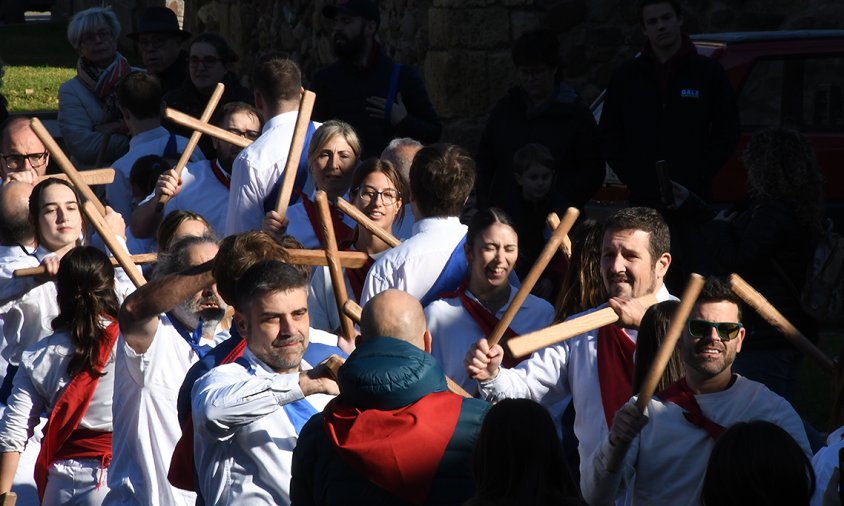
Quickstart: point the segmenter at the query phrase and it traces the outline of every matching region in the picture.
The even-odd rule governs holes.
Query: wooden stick
[[[288,263],[298,265],[321,266],[328,266],[328,261],[325,250],[293,249],[286,249],[289,259]],[[364,266],[369,258],[367,254],[363,252],[349,251],[340,251],[337,256],[342,267],[347,268],[358,268]]]
[[[343,311],[347,317],[351,319],[354,323],[359,324],[362,311],[362,307],[354,301],[349,299],[343,304]],[[458,395],[468,398],[473,397],[468,392],[446,375],[445,377],[449,391]]]
[[[733,273],[730,277],[731,290],[770,324],[774,327],[793,345],[819,364],[827,373],[834,374],[834,365],[831,359],[826,355],[810,341],[771,304],[762,294],[757,291],[737,274]]]
[[[172,168],[176,171],[177,177],[181,176],[183,170],[189,161],[200,139],[202,132],[195,129],[190,137],[186,146],[176,165]],[[209,123],[220,99],[225,90],[225,84],[218,82],[208,101],[199,121],[203,123]],[[159,199],[156,205],[156,209],[159,213],[170,199],[170,196],[160,195]]]
[[[61,169],[76,188],[82,196],[84,200],[91,202],[100,217],[105,216],[105,210],[102,204],[82,178],[71,162],[53,139],[49,132],[43,124],[38,118],[31,119],[31,128],[47,149],[51,154]]]
[[[521,357],[543,348],[566,340],[589,331],[617,322],[619,318],[616,312],[610,306],[533,332],[509,339],[506,344],[514,357]],[[657,303],[656,297],[651,294],[635,299],[645,308]]]
[[[575,208],[569,208],[566,213],[560,226],[555,229],[535,263],[523,281],[521,286],[504,314],[488,337],[490,348],[498,343],[515,316],[548,264],[554,256],[562,241],[562,237],[566,235],[573,225],[580,212]]]
[[[561,251],[568,261],[571,259],[571,255],[572,247],[571,241],[568,235],[565,235],[560,246]],[[552,232],[560,225],[560,219],[557,213],[553,212],[548,215],[546,219],[546,223],[549,228]]]
[[[13,272],[13,277],[28,277],[40,275],[46,273],[46,268],[42,266],[37,266],[37,267],[18,269]],[[149,264],[157,261],[157,254],[153,253],[147,253],[145,254],[131,255],[130,258],[135,265]],[[113,266],[118,266],[120,265],[116,259],[117,258],[112,257],[111,262]]]
[[[704,278],[698,274],[692,273],[688,282],[677,310],[671,319],[669,327],[645,377],[635,404],[639,411],[643,413],[651,399],[674,351],[676,345],[685,327],[687,320],[704,285]],[[629,443],[617,443],[614,447],[612,453],[609,458],[607,466],[610,471],[616,471],[623,460],[629,448]]]
[[[303,147],[315,100],[315,94],[310,91],[305,91],[300,101],[298,113],[283,174],[281,187],[275,209],[284,220],[288,208],[295,180],[297,173]]]
[[[113,168],[102,168],[100,169],[87,170],[79,172],[81,179],[88,185],[110,184],[114,181],[115,171]],[[51,178],[55,178],[70,181],[67,175],[63,174],[51,174],[38,177],[36,180],[36,184],[44,180]]]
[[[103,217],[97,213],[92,201],[87,201],[82,204],[83,212],[94,227],[103,241],[137,289],[147,283],[142,274],[136,269],[131,257],[117,240],[114,234],[108,227]]]
[[[239,147],[244,148],[251,144],[251,140],[245,138],[213,125],[204,123],[200,120],[182,112],[168,107],[164,112],[164,117],[169,120],[177,124],[194,130],[201,133]]]
[[[0,506],[15,506],[17,497],[16,493],[11,491],[0,495]]]
[[[352,322],[343,311],[344,304],[348,298],[342,268],[337,256],[338,250],[327,194],[321,190],[316,193],[315,200],[318,218],[323,232],[324,243],[330,276],[343,334],[348,341],[354,343],[356,333]]]
[[[391,247],[396,247],[402,242],[389,232],[381,228],[362,212],[351,204],[341,197],[338,197],[336,204],[337,208],[351,217],[364,228],[383,241]]]

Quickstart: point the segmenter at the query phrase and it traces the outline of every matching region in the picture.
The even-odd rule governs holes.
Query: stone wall
[[[526,30],[542,27],[559,33],[565,76],[588,102],[599,95],[617,64],[636,53],[643,43],[633,0],[380,0],[382,26],[379,33],[388,54],[423,71],[431,97],[444,123],[444,139],[475,147],[489,109],[515,82],[509,50],[512,41]],[[302,64],[304,75],[309,76],[332,59],[329,23],[319,13],[328,0],[185,0],[186,28],[197,34],[205,30],[217,31],[229,38],[241,56],[241,70],[245,73],[260,52],[270,49],[288,52]],[[839,28],[844,25],[844,4],[839,0],[688,0],[684,2],[686,30],[690,33],[807,28]]]

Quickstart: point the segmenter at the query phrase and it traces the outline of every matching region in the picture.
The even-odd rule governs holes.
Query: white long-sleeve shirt
[[[283,505],[290,505],[289,488],[293,452],[298,438],[298,432],[283,406],[296,402],[307,402],[318,413],[334,396],[316,393],[305,398],[298,384],[299,373],[276,374],[247,348],[241,358],[234,363],[218,366],[199,379],[193,387],[192,400],[196,467],[199,475],[198,484],[206,504]],[[320,340],[319,336],[336,345],[337,337],[311,329],[310,338]],[[307,370],[312,366],[303,360],[300,369]]]
[[[581,481],[584,498],[591,504],[608,504],[623,490],[623,483],[632,483],[632,504],[662,505],[669,506],[698,505],[708,461],[714,442],[707,431],[690,423],[684,416],[681,406],[654,397],[645,411],[650,420],[632,443],[623,463],[615,473],[606,470],[612,450],[608,437],[604,438],[594,453],[587,461]],[[810,458],[811,452],[802,421],[788,401],[773,393],[762,384],[737,376],[735,382],[722,392],[694,395],[703,414],[712,421],[726,428],[738,422],[761,420],[772,422],[787,431]]]
[[[579,442],[580,468],[582,477],[585,471],[586,459],[609,434],[602,401],[597,362],[597,340],[599,328],[533,353],[530,358],[512,369],[501,368],[497,377],[487,382],[478,383],[482,399],[496,401],[506,398],[530,398],[548,407],[565,400],[570,394],[576,411],[574,430]],[[657,301],[664,301],[672,297],[663,285],[656,294]],[[624,328],[625,333],[635,342],[638,331]],[[575,317],[600,309],[596,308]]]
[[[481,338],[487,337],[472,317],[464,308],[459,297],[437,299],[425,308],[425,312],[428,328],[432,336],[432,354],[438,360],[446,375],[472,394],[477,393],[477,382],[469,377],[463,362],[468,349]],[[547,301],[529,294],[517,312],[510,326],[513,331],[520,335],[549,326],[554,321],[554,308]],[[501,319],[519,290],[511,284],[509,301],[495,313],[495,317]],[[465,294],[477,302],[476,298],[468,289]]]
[[[362,291],[361,305],[365,305],[370,298],[385,290],[393,288],[405,291],[418,299],[422,299],[433,286],[458,244],[466,235],[467,227],[460,223],[458,216],[445,218],[427,218],[417,221],[414,225],[414,235],[382,256],[371,268]]]

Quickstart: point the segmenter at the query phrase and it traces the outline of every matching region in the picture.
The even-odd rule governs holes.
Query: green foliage
[[[75,76],[75,68],[40,67],[18,66],[7,66],[3,84],[2,92],[8,101],[9,112],[38,111],[49,111],[58,109],[58,89],[61,84]]]

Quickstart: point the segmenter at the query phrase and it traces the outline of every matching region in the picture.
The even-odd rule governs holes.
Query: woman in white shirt
[[[114,353],[118,332],[116,320],[119,304],[115,289],[115,271],[106,255],[96,248],[84,246],[73,249],[62,258],[56,280],[59,314],[51,323],[54,333],[37,342],[23,353],[13,385],[13,390],[0,424],[0,493],[8,492],[27,441],[45,410],[48,414],[48,421],[35,470],[35,478],[42,504],[87,505],[100,504],[108,491],[106,484],[106,471],[111,458],[112,402],[114,374]]]
[[[392,233],[394,224],[398,227],[405,214],[404,200],[407,193],[406,184],[392,163],[372,158],[362,163],[354,172],[351,182],[350,198],[352,204],[383,230]],[[311,321],[311,327],[328,331],[337,331],[341,325],[333,293],[333,288],[327,266],[315,271],[311,281],[308,305]],[[351,300],[359,301],[363,285],[369,269],[378,257],[390,247],[366,228],[356,226],[352,242],[348,249],[364,252],[370,257],[366,265],[360,268],[344,270],[347,294]]]

